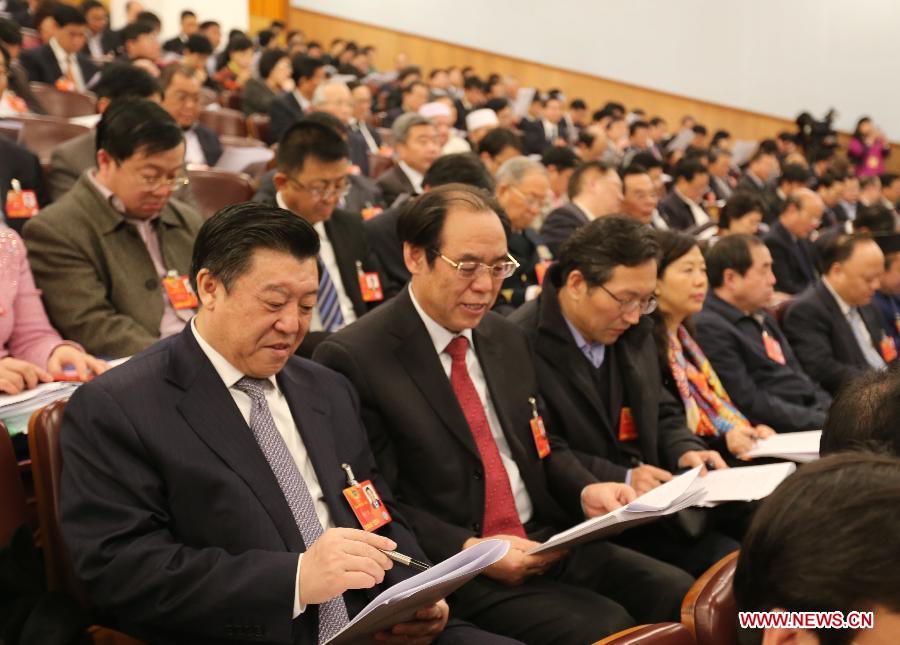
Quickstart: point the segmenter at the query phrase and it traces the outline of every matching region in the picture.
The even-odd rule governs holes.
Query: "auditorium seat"
[[[737,628],[737,610],[733,590],[733,580],[739,554],[738,550],[721,559],[702,575],[693,585],[683,600],[681,611],[682,623],[687,626],[694,635],[698,645],[738,645]]]
[[[19,142],[39,157],[42,165],[48,165],[54,149],[62,143],[83,133],[89,131],[87,127],[69,122],[59,117],[41,116],[20,116],[7,119],[9,120],[21,122],[23,126]]]
[[[0,547],[6,546],[17,528],[28,520],[28,515],[25,490],[20,475],[20,468],[16,458],[12,442],[5,425],[0,421]]]
[[[232,147],[266,147],[265,143],[257,138],[250,136],[220,135],[220,142],[223,147],[231,146]]]
[[[241,137],[247,137],[247,130],[244,113],[228,108],[220,108],[213,110],[206,109],[201,110],[198,118],[199,122],[214,131],[219,135],[227,135]]]
[[[96,105],[97,99],[93,93],[87,92],[68,92],[59,90],[49,84],[32,82],[30,88],[47,115],[65,118],[69,118],[92,115],[97,113]]]
[[[224,90],[219,95],[219,103],[222,107],[240,111],[242,108],[242,96],[240,91]]]
[[[0,136],[3,136],[16,143],[20,143],[22,128],[20,124],[11,122],[2,118],[0,121]]]
[[[369,165],[369,177],[375,179],[394,166],[394,161],[389,157],[372,153],[368,153]]]
[[[641,625],[616,633],[599,641],[594,645],[695,645],[695,641],[688,628],[681,623],[655,623],[657,624]]]
[[[215,169],[207,170],[189,170],[191,192],[202,216],[207,219],[220,209],[231,204],[247,201],[251,199],[255,191],[253,183],[249,176]]]
[[[248,135],[269,144],[275,143],[271,139],[270,126],[271,118],[265,114],[255,113],[247,116],[246,125]]]

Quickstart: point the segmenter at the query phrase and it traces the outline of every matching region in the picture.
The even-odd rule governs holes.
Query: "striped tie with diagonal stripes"
[[[344,319],[341,310],[337,290],[327,268],[320,256],[319,261],[320,274],[318,309],[323,330],[330,332],[336,331],[343,327],[344,323]]]

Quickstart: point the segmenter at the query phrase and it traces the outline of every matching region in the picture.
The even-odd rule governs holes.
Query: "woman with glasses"
[[[721,453],[739,458],[752,448],[756,440],[776,434],[773,429],[764,425],[753,426],[734,405],[708,360],[692,336],[691,316],[701,311],[708,291],[708,281],[705,262],[698,241],[686,234],[670,231],[661,231],[656,234],[661,248],[661,258],[658,265],[656,293],[658,307],[653,316],[655,323],[654,331],[664,385],[683,403],[689,429]]]

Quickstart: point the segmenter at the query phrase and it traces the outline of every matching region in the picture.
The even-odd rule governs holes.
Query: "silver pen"
[[[393,561],[416,570],[424,571],[430,568],[430,565],[419,561],[395,551],[378,549]]]

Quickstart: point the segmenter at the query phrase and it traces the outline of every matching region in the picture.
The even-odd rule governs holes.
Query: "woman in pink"
[[[847,153],[848,157],[855,167],[856,176],[860,178],[872,176],[880,176],[884,171],[884,160],[890,153],[890,146],[882,133],[878,130],[869,117],[863,117],[859,120],[853,135],[848,144]]]
[[[91,373],[99,374],[109,369],[106,363],[84,352],[79,345],[63,340],[50,324],[28,265],[25,246],[21,238],[12,230],[0,224],[0,393],[15,394],[38,385],[64,373],[68,365],[80,379],[87,379]]]

